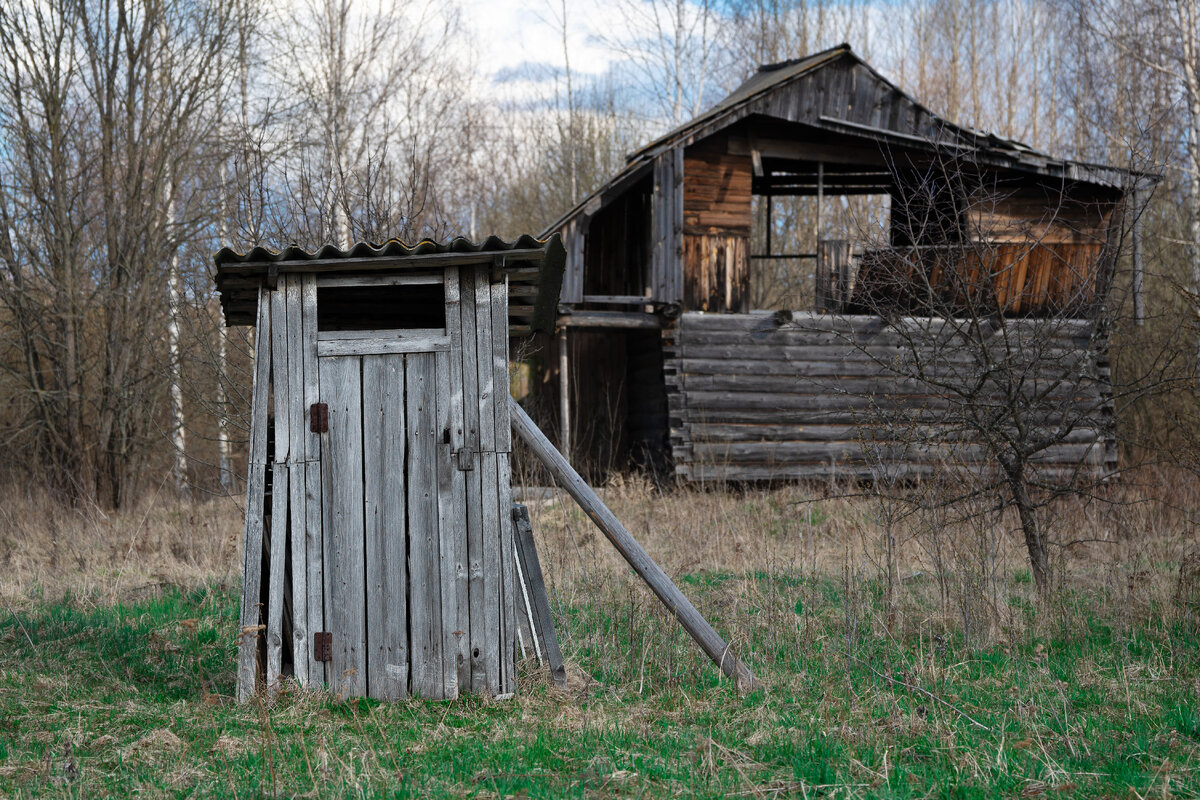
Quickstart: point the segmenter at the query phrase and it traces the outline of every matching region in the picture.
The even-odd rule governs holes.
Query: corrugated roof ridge
[[[314,250],[309,250],[298,245],[292,245],[279,249],[256,246],[245,253],[241,253],[229,247],[223,247],[212,257],[217,266],[230,263],[270,262],[376,257],[396,257],[445,253],[502,252],[521,249],[537,249],[546,246],[552,237],[537,238],[529,234],[522,234],[510,242],[494,235],[477,243],[465,237],[458,236],[444,242],[426,238],[411,245],[398,238],[393,238],[381,243],[359,241],[346,248],[327,243]]]

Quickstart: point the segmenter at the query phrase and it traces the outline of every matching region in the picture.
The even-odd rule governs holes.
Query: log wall
[[[671,444],[676,474],[686,482],[782,480],[804,478],[867,478],[881,474],[917,477],[955,469],[985,470],[994,468],[971,419],[997,405],[985,395],[968,404],[945,384],[966,385],[982,376],[972,356],[983,347],[958,343],[949,327],[934,320],[904,319],[888,322],[877,317],[824,315],[807,312],[716,314],[686,313],[663,335]],[[1027,385],[1045,394],[1042,400],[1024,406],[1026,422],[1046,428],[1070,423],[1071,433],[1036,456],[1039,473],[1064,479],[1082,469],[1094,475],[1117,467],[1106,347],[1088,320],[1011,320],[986,343],[993,351],[1028,361]],[[918,361],[927,366],[926,381],[913,378]]]

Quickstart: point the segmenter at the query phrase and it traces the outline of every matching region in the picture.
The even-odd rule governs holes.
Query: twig
[[[890,682],[921,694],[953,711],[980,729],[990,732],[990,728],[972,717],[952,704],[924,689],[899,680],[880,672],[867,662],[843,650],[845,656],[865,667],[877,676]]]

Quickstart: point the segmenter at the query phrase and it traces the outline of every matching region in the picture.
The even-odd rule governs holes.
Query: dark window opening
[[[385,286],[340,286],[319,288],[317,302],[317,328],[321,331],[436,329],[445,327],[445,297],[443,283]]]

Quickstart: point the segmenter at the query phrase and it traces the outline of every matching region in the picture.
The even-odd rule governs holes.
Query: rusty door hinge
[[[315,433],[323,433],[328,432],[328,405],[325,403],[315,403],[310,406],[310,432]]]
[[[457,468],[461,471],[471,471],[474,467],[475,450],[464,447],[455,452],[455,456]]]
[[[313,639],[314,655],[315,660],[321,662],[328,662],[332,660],[332,632],[316,632]]]

